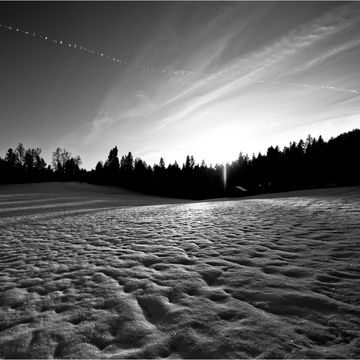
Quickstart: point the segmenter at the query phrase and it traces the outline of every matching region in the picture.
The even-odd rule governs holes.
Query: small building
[[[248,190],[245,188],[239,185],[238,186],[234,186],[227,190],[227,196],[234,197],[238,197],[247,196],[248,194],[247,195]]]
[[[238,185],[239,186],[235,186],[236,189],[242,192],[247,192],[247,188],[246,190],[245,188]]]

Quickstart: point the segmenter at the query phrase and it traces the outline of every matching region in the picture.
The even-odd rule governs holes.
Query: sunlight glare
[[[201,134],[201,138],[195,138],[196,144],[193,144],[192,147],[197,150],[193,152],[199,160],[204,159],[208,165],[212,162],[212,165],[219,164],[224,164],[236,160],[242,148],[247,148],[247,142],[243,137],[244,131],[239,129],[240,126],[233,126],[224,124],[224,125],[208,130]]]

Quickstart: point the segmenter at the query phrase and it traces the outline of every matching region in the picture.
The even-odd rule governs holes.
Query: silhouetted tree
[[[71,159],[71,153],[70,153],[66,150],[59,147],[57,147],[55,151],[52,154],[52,164],[55,170],[58,174],[63,174],[64,172],[65,163],[69,160]]]
[[[128,155],[122,156],[120,166],[121,170],[125,172],[130,172],[133,170],[134,164],[133,156],[131,152],[129,152]]]
[[[118,150],[116,146],[114,148],[110,150],[108,157],[104,165],[104,169],[108,170],[111,172],[117,172],[119,168]]]
[[[55,179],[62,181],[80,180],[80,175],[81,171],[80,170],[81,160],[80,156],[72,157],[71,153],[65,149],[58,147],[52,154],[52,164],[55,171]]]
[[[98,162],[94,170],[88,171],[80,169],[81,161],[80,156],[72,157],[70,152],[58,147],[52,154],[52,168],[46,165],[39,148],[25,150],[21,142],[15,149],[8,149],[4,158],[0,158],[0,183],[59,180],[63,181],[80,180],[102,184],[119,185],[147,193],[196,199],[224,196],[240,195],[234,190],[238,184],[250,191],[246,194],[330,186],[360,185],[360,130],[356,129],[331,139],[326,143],[320,135],[317,139],[309,135],[305,141],[292,142],[281,151],[278,146],[270,146],[265,154],[253,155],[251,159],[240,152],[238,159],[226,165],[227,185],[225,190],[224,183],[224,165],[207,166],[204,161],[197,165],[193,156],[187,155],[182,168],[175,162],[166,166],[163,158],[152,167],[139,158],[134,159],[131,151],[119,160],[117,147],[112,148],[105,163]]]
[[[7,162],[8,166],[13,167],[17,164],[18,160],[16,153],[14,152],[12,148],[9,148],[5,156],[5,161]]]
[[[152,187],[152,174],[151,167],[148,167],[145,161],[141,160],[140,158],[136,158],[134,164],[134,174],[133,189],[146,192],[150,192]]]
[[[133,183],[134,161],[133,156],[131,152],[130,152],[126,155],[122,156],[120,163],[120,183],[125,186],[130,186],[131,188]]]
[[[72,157],[65,162],[64,167],[64,173],[67,179],[77,179],[80,173],[80,169],[81,161],[80,156],[75,156],[77,157]]]
[[[24,165],[25,157],[25,152],[26,152],[24,147],[22,143],[19,143],[16,149],[15,148],[15,152],[17,159],[17,160],[20,165]]]
[[[104,178],[104,182],[108,184],[116,184],[118,183],[119,171],[119,165],[118,150],[116,146],[110,150],[108,157],[104,164],[103,169]]]
[[[103,165],[102,161],[99,161],[96,166],[95,169],[96,172],[98,173],[102,173],[103,169]]]
[[[7,182],[9,183],[39,181],[43,181],[48,180],[48,174],[46,171],[46,164],[44,160],[40,155],[42,150],[38,148],[34,149],[28,148],[26,152],[21,142],[14,151],[11,147],[7,152],[3,160],[0,165],[0,171],[2,174],[0,181],[3,183]]]

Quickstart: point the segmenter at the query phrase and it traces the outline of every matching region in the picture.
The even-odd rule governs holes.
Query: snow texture
[[[213,201],[175,204],[176,200],[142,196],[130,192],[77,184],[0,186],[0,358],[316,358],[360,358],[360,189],[354,188],[332,189],[227,201]]]

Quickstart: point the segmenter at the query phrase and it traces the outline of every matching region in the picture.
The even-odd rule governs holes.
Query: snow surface
[[[360,190],[356,188],[328,189],[238,200],[185,203],[177,200],[143,196],[123,190],[79,184],[33,184],[0,187],[0,357],[5,358],[167,358],[315,358],[360,358]]]

